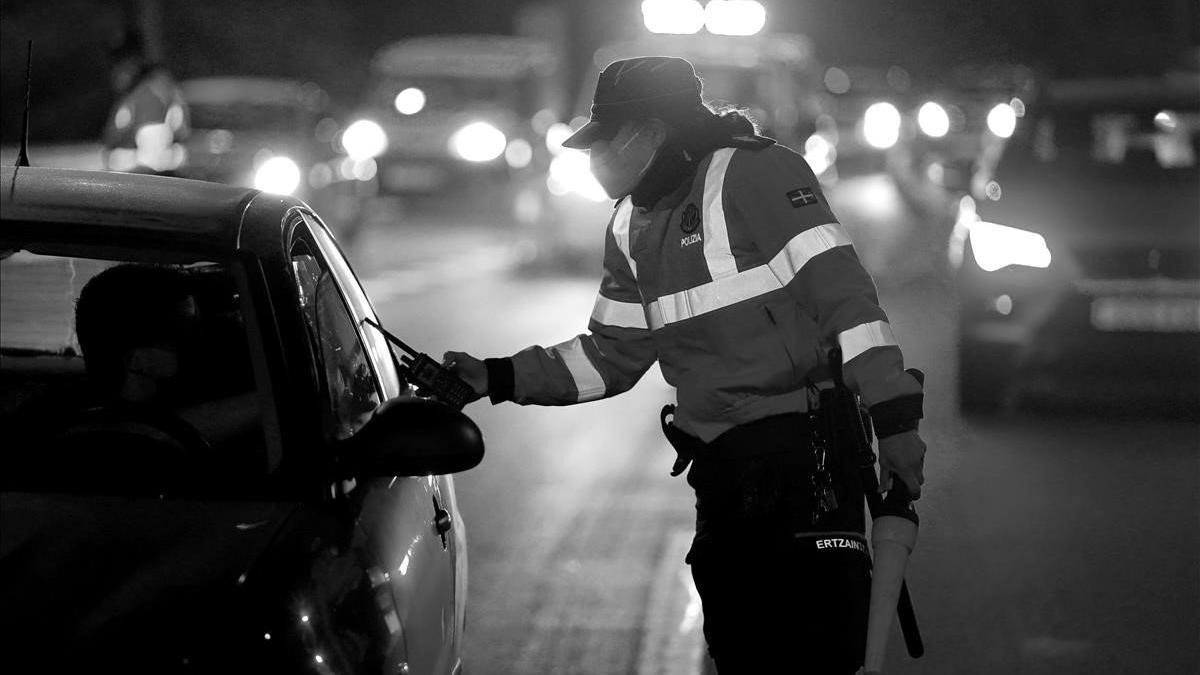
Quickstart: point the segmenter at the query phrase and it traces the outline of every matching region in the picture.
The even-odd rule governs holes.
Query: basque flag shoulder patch
[[[793,208],[797,208],[817,203],[818,199],[815,193],[811,188],[806,187],[802,187],[788,192],[786,194]]]

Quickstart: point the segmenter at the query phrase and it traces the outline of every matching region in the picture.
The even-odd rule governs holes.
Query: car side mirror
[[[468,470],[481,462],[484,452],[484,443],[480,429],[467,415],[444,404],[432,400],[413,397],[398,397],[380,404],[365,425],[338,446],[339,463],[345,476],[363,477],[444,475]]]

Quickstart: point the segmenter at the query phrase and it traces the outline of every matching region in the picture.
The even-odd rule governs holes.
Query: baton
[[[911,598],[906,581],[902,580],[896,606],[897,615],[908,654],[915,659],[924,655],[924,647]],[[879,484],[873,466],[859,470],[867,497],[868,509],[874,522],[879,518],[884,508],[884,501],[878,492]],[[893,476],[893,487],[888,493],[887,502],[893,502],[894,497],[897,504],[910,509],[908,490],[898,477]],[[890,510],[895,510],[895,506],[889,504]]]
[[[851,412],[853,441],[859,450],[857,464],[870,515],[873,521],[888,513],[905,518],[916,524],[918,520],[906,487],[898,477],[893,477],[892,487],[885,501],[879,493],[879,482],[874,469],[876,460],[868,433],[860,412],[857,399],[845,384],[842,373],[842,353],[839,347],[829,352],[829,363],[839,398],[845,397]],[[897,616],[909,655],[915,659],[924,655],[924,647],[907,583],[902,577],[896,607]],[[918,370],[912,369],[907,371],[923,384],[924,375]]]

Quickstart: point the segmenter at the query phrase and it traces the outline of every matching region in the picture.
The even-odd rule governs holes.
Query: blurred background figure
[[[116,101],[105,126],[103,137],[104,166],[111,170],[163,174],[172,174],[183,162],[186,155],[182,142],[187,138],[190,126],[188,108],[179,87],[167,69],[148,54],[145,38],[139,29],[127,26],[120,40],[111,50],[111,85]]]

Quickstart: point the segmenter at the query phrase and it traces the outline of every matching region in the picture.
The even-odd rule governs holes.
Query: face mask
[[[606,193],[613,199],[620,199],[632,193],[643,176],[652,164],[659,150],[659,145],[649,136],[642,133],[646,128],[630,124],[625,126],[613,140],[604,145],[593,146],[590,158],[591,171]]]

